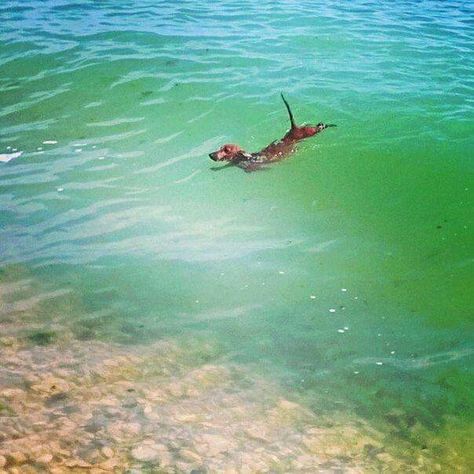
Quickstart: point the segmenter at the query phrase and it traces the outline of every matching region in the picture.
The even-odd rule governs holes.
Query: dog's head
[[[231,161],[235,159],[243,150],[237,145],[233,144],[225,144],[218,150],[209,154],[210,158],[215,161]]]

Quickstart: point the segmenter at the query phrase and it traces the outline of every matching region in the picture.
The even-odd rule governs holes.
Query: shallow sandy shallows
[[[202,346],[194,354],[192,344],[183,349],[168,341],[149,346],[132,348],[92,341],[71,341],[56,345],[30,347],[21,346],[15,338],[2,338],[0,349],[2,363],[0,383],[0,472],[19,473],[42,472],[60,473],[65,472],[193,473],[216,472],[358,472],[403,471],[404,467],[389,454],[383,444],[382,436],[358,420],[340,423],[319,417],[299,403],[286,399],[277,385],[255,377],[236,366],[208,364]],[[438,467],[427,464],[428,460],[420,458],[418,467],[433,471]]]

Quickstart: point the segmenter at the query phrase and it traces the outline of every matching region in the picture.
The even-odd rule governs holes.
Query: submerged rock
[[[101,463],[100,466],[103,469],[110,472],[113,472],[115,468],[124,468],[123,463],[121,463],[119,459],[113,458],[111,458]]]
[[[9,463],[14,464],[21,464],[26,463],[28,459],[26,455],[22,452],[20,451],[16,451],[8,454],[7,455],[7,459]]]
[[[37,457],[37,462],[42,464],[46,464],[50,463],[53,459],[53,455],[49,454],[44,454],[38,458]]]
[[[71,460],[64,462],[65,466],[73,468],[74,467],[84,468],[88,468],[92,467],[92,465],[81,459],[71,459]]]
[[[262,429],[264,428],[260,426],[251,426],[245,430],[245,433],[249,438],[254,439],[260,441],[269,441],[268,434],[267,436],[266,430]]]
[[[27,394],[21,389],[17,388],[11,388],[9,389],[5,389],[0,392],[0,395],[8,399],[11,399],[23,397]],[[3,409],[1,403],[0,405],[0,412]]]
[[[112,458],[114,455],[115,454],[113,449],[109,447],[106,446],[101,449],[102,454],[106,457],[108,458]]]
[[[233,443],[224,437],[219,435],[213,434],[205,434],[202,436],[203,442],[207,444],[208,447],[200,446],[198,450],[202,453],[207,453],[208,456],[214,456],[227,451],[233,447]]]
[[[200,463],[202,462],[202,458],[196,453],[188,449],[181,449],[179,452],[179,456],[184,460],[191,463]]]
[[[148,462],[159,461],[160,451],[156,449],[153,445],[142,444],[136,447],[137,448],[132,449],[131,454],[134,459],[141,462]]]
[[[64,380],[59,378],[53,377],[48,376],[41,380],[40,383],[34,385],[30,388],[34,391],[49,395],[50,394],[59,393],[57,392],[65,393],[70,390],[70,385]]]

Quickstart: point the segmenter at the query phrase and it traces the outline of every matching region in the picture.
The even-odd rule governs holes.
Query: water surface
[[[227,0],[220,2],[79,2],[5,2],[0,8],[2,23],[0,58],[0,153],[24,152],[20,158],[0,165],[1,334],[34,343],[57,344],[62,338],[137,346],[169,339],[181,347],[194,342],[213,363],[234,364],[279,384],[289,399],[296,397],[317,413],[355,415],[379,429],[403,453],[410,445],[416,454],[427,449],[445,469],[467,470],[469,430],[472,425],[472,244],[472,232],[473,2],[366,2],[284,2]],[[278,94],[284,90],[298,121],[335,123],[339,126],[303,143],[293,157],[265,171],[247,174],[234,167],[218,171],[206,155],[228,141],[253,152],[286,133],[289,121]]]

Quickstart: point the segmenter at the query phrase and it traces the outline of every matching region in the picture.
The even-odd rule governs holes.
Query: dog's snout
[[[209,156],[212,160],[217,161],[217,159],[216,152],[212,152],[214,153],[210,153]]]

